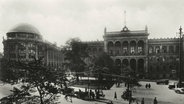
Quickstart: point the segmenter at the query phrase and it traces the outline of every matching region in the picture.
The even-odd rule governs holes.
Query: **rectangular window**
[[[119,50],[117,50],[116,53],[116,55],[119,55]]]
[[[19,58],[26,58],[26,53],[19,53]]]
[[[10,54],[10,58],[16,58],[16,54],[12,53]]]
[[[28,38],[34,38],[34,34],[30,34],[29,33]]]
[[[111,49],[109,53],[111,54],[109,55],[113,55],[113,51]]]
[[[21,38],[25,38],[26,36],[26,34],[17,34],[17,36]]]
[[[167,53],[167,47],[165,46],[162,47],[162,52],[165,53]]]
[[[10,44],[9,47],[11,51],[15,51],[16,48],[14,44]]]
[[[15,38],[15,34],[14,33],[12,34],[7,34],[7,37],[10,38]]]

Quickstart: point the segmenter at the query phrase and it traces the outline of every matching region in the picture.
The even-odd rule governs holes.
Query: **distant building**
[[[51,67],[56,68],[61,68],[63,60],[63,55],[60,48],[56,46],[56,45],[49,42],[43,40],[42,36],[38,30],[34,27],[28,24],[21,24],[12,29],[6,34],[7,38],[5,39],[3,39],[4,51],[4,58],[8,60],[21,61],[28,61],[26,62],[33,60],[34,58],[38,59],[39,58],[43,58],[44,64]]]
[[[133,31],[129,30],[126,26],[120,31],[107,32],[106,27],[104,30],[104,41],[103,41],[84,42],[88,44],[88,51],[91,53],[95,54],[103,51],[109,54],[114,61],[114,66],[116,71],[122,74],[123,74],[123,70],[125,67],[129,67],[134,70],[134,71],[139,77],[156,78],[171,78],[175,79],[178,77],[179,71],[179,38],[174,38],[152,39],[148,39],[149,34],[148,31],[147,27],[143,30]],[[182,40],[182,44],[184,43]],[[183,50],[182,53],[184,52]]]

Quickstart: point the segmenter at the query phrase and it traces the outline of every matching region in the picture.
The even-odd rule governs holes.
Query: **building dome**
[[[7,33],[15,32],[28,33],[38,34],[39,36],[40,33],[37,28],[36,28],[33,26],[29,24],[21,24],[17,25]]]

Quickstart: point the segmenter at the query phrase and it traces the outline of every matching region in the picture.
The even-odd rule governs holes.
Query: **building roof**
[[[149,34],[146,26],[145,30],[144,30],[130,31],[126,26],[120,31],[115,31],[107,32],[105,27],[104,33],[105,35],[103,36],[108,37],[111,36],[109,37],[123,36],[148,36]]]
[[[12,32],[20,32],[27,33],[40,34],[40,33],[37,28],[36,28],[33,26],[32,25],[23,23],[24,24],[19,24],[17,25],[9,31],[9,33]]]

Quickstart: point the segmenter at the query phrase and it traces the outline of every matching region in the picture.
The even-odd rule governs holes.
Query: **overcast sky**
[[[176,37],[180,25],[184,27],[184,0],[0,0],[0,40],[2,43],[2,37],[5,36],[8,31],[16,25],[22,23],[26,23],[30,24],[34,26],[38,29],[45,39],[51,42],[57,42],[57,46],[63,45],[70,38],[75,37],[79,37],[82,41],[103,40],[104,27],[107,27],[107,31],[119,31],[123,28],[124,24],[124,12],[126,9],[126,13],[127,27],[131,30],[141,30],[145,29],[146,24],[148,26],[148,30],[150,34],[149,38],[157,38],[164,37],[162,38],[172,37]],[[0,52],[3,52],[3,46],[4,45],[0,44]]]

